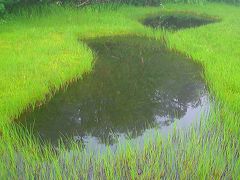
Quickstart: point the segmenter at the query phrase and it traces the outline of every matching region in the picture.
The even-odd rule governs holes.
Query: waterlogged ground
[[[41,9],[41,16],[33,10],[29,17],[26,12],[19,17],[12,17],[1,25],[1,56],[4,61],[1,62],[1,101],[0,105],[1,133],[0,148],[3,161],[0,165],[0,176],[15,179],[29,179],[28,177],[39,177],[43,179],[48,179],[54,176],[58,179],[65,177],[79,178],[86,179],[92,176],[97,179],[115,178],[136,179],[134,178],[147,179],[175,178],[186,179],[191,176],[197,179],[214,178],[238,179],[239,175],[239,112],[240,108],[239,99],[240,78],[239,73],[239,55],[240,35],[239,30],[240,12],[238,7],[230,6],[223,4],[207,3],[203,6],[178,4],[167,4],[165,9],[157,8],[125,7],[112,10],[104,7],[94,8],[73,9],[45,6],[50,9]],[[79,45],[75,39],[82,38],[104,36],[108,34],[114,35],[123,34],[135,34],[158,38],[163,35],[162,31],[147,29],[136,21],[150,14],[156,13],[173,11],[182,12],[191,11],[201,14],[208,14],[212,16],[219,16],[222,22],[195,29],[191,29],[165,34],[168,43],[168,47],[175,48],[179,51],[190,56],[196,61],[204,65],[204,74],[216,102],[221,104],[220,108],[213,106],[207,123],[195,130],[190,128],[186,133],[182,132],[177,133],[167,139],[156,136],[145,140],[143,148],[133,144],[126,144],[126,150],[118,146],[118,152],[102,154],[96,159],[79,151],[79,146],[71,146],[70,153],[60,146],[56,151],[47,147],[43,147],[20,129],[8,124],[11,117],[15,117],[27,107],[35,105],[35,102],[44,100],[45,94],[50,93],[50,87],[58,89],[61,85],[91,69],[92,54],[84,48],[82,41]],[[70,111],[62,106],[68,107],[63,103],[52,106],[65,93],[61,92],[41,110],[36,110],[35,115],[26,115],[27,125],[32,127],[34,118],[42,111],[47,119],[37,121],[34,131],[43,137],[54,140],[53,136],[47,136],[46,127],[50,129],[54,127],[54,121],[52,126],[48,127],[50,115],[46,113],[46,107],[52,105],[51,113],[61,106],[66,112]],[[86,144],[93,139],[95,144],[100,144],[100,138],[90,134],[86,132],[82,139]],[[184,117],[179,120],[175,120],[177,127],[189,125],[192,118],[187,118],[184,124]],[[168,132],[172,130],[173,122],[168,126],[154,126],[160,132]],[[61,117],[59,114],[59,119],[55,120],[55,125],[65,129],[70,118],[61,126]],[[71,131],[68,136],[81,141],[80,133]],[[141,139],[148,132],[153,132],[152,128],[148,126],[137,138]],[[187,106],[195,117],[194,108],[198,113],[198,108]],[[100,56],[98,56],[97,65],[99,65]],[[57,134],[56,140],[60,133],[52,131]],[[184,61],[184,56],[178,59]],[[70,93],[67,88],[65,94]],[[86,75],[83,81],[88,80]],[[153,116],[158,113],[153,111]],[[94,122],[94,126],[100,126]],[[85,97],[79,95],[80,99]],[[77,83],[72,85],[77,87]],[[126,134],[122,133],[121,137]],[[94,128],[98,130],[102,128]]]
[[[29,127],[33,128],[34,132],[39,133],[40,137],[55,142],[61,137],[67,136],[85,144],[115,144],[119,138],[126,138],[138,139],[148,134],[157,129],[164,133],[170,131],[173,127],[173,122],[176,121],[178,127],[187,127],[194,121],[198,120],[203,112],[208,106],[208,99],[202,77],[202,68],[190,60],[183,56],[169,51],[159,41],[136,37],[109,37],[107,38],[96,39],[87,41],[88,46],[96,53],[96,58],[95,67],[92,73],[84,75],[83,79],[73,84],[64,91],[60,92],[49,102],[39,109],[22,117],[22,122]]]
[[[205,25],[219,21],[220,20],[212,18],[201,16],[199,16],[191,14],[181,13],[177,13],[179,14],[162,14],[161,16],[151,17],[144,20],[143,24],[154,28],[163,28],[169,30],[176,30],[194,27],[198,27],[204,25]]]

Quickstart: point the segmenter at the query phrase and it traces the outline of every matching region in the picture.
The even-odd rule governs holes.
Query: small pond
[[[177,14],[165,14],[158,16],[148,18],[143,21],[143,24],[154,28],[160,28],[170,30],[176,30],[193,27],[196,27],[204,25],[211,23],[217,22],[217,19],[207,17],[203,16],[199,16],[191,14],[185,14],[179,13]]]
[[[63,91],[58,92],[48,103],[30,113],[25,114],[21,119],[21,123],[28,127],[33,127],[33,131],[43,139],[56,143],[59,138],[65,136],[69,137],[86,145],[91,142],[95,145],[115,144],[120,137],[134,139],[143,137],[146,132],[150,133],[156,129],[164,134],[168,133],[173,127],[175,120],[178,127],[189,127],[193,121],[199,121],[201,115],[208,107],[208,97],[202,75],[202,67],[191,60],[182,55],[169,51],[165,47],[160,41],[137,37],[106,37],[87,41],[88,45],[96,54],[93,72],[83,75],[83,79],[73,84]]]

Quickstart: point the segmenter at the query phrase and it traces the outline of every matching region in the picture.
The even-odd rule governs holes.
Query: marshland
[[[0,167],[0,179],[240,179],[240,173],[240,90],[240,12],[239,1],[214,2],[206,1],[146,1],[103,2],[81,1],[48,1],[0,2],[0,152],[1,156]]]

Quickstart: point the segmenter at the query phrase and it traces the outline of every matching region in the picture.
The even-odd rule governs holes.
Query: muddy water
[[[188,28],[193,27],[197,27],[211,23],[217,22],[218,21],[217,19],[209,18],[201,16],[186,14],[170,14],[172,15],[162,14],[164,15],[153,17],[151,17],[144,20],[143,24],[154,28],[163,28],[169,30],[176,30]]]
[[[73,84],[64,91],[58,93],[45,105],[31,113],[25,115],[21,118],[21,122],[28,127],[33,127],[34,132],[40,135],[41,138],[55,142],[61,137],[66,136],[87,144],[91,141],[94,145],[115,144],[119,137],[126,137],[134,139],[143,137],[146,132],[150,132],[156,129],[162,132],[167,132],[171,130],[173,122],[176,121],[178,127],[188,127],[193,121],[199,121],[200,115],[208,106],[208,98],[202,76],[202,68],[186,57],[172,52],[166,49],[159,41],[136,37],[109,37],[100,39],[90,40],[86,43],[96,54],[93,72],[84,75],[83,79]]]

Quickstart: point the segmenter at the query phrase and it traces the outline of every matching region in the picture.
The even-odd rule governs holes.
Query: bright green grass
[[[97,6],[86,9],[76,10],[70,8],[50,7],[44,8],[43,12],[50,12],[46,15],[39,15],[40,11],[33,13],[30,19],[24,10],[21,16],[9,16],[5,22],[0,22],[0,128],[3,134],[0,140],[0,177],[12,179],[29,178],[64,179],[69,178],[90,177],[93,171],[94,178],[103,178],[111,179],[115,177],[144,179],[165,177],[174,178],[178,177],[182,179],[191,178],[240,178],[240,162],[239,158],[240,140],[240,89],[240,8],[222,4],[190,5],[177,4],[179,5],[167,5],[163,8],[151,8],[104,6]],[[165,36],[169,47],[187,55],[204,65],[205,77],[211,91],[215,96],[221,107],[212,109],[212,114],[208,120],[203,120],[203,125],[197,129],[191,128],[187,134],[178,132],[166,139],[162,138],[157,133],[155,137],[147,140],[143,150],[126,142],[126,148],[122,147],[116,154],[109,152],[99,156],[95,159],[89,155],[85,155],[74,143],[72,148],[73,154],[66,154],[64,147],[60,147],[58,156],[54,155],[50,146],[42,149],[37,141],[29,134],[11,124],[11,120],[29,107],[35,107],[51,97],[55,91],[67,83],[81,77],[84,72],[90,72],[92,67],[93,53],[78,39],[82,39],[122,34],[133,34],[152,37],[159,39]],[[160,31],[154,31],[141,25],[138,20],[153,14],[160,13],[165,11],[191,11],[197,13],[204,13],[222,18],[221,22],[193,29],[188,29],[173,33],[164,33]],[[139,168],[143,170],[143,174],[138,177],[137,172]]]

